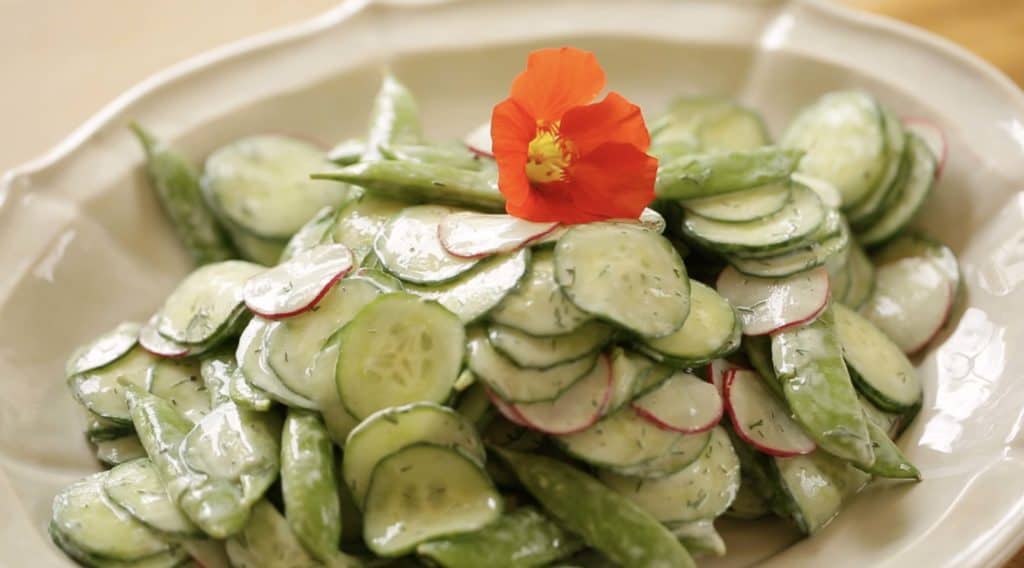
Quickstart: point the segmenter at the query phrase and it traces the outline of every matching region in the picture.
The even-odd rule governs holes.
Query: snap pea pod
[[[339,181],[362,187],[369,192],[378,196],[417,202],[463,206],[498,212],[504,211],[504,198],[497,188],[496,177],[493,172],[475,172],[444,165],[405,161],[385,160],[358,163],[335,171],[311,174],[313,179],[325,179]]]
[[[670,531],[683,543],[685,547],[696,555],[705,555],[719,557],[726,556],[726,544],[715,528],[712,519],[704,519],[690,522],[671,523],[667,525]]]
[[[342,528],[342,523],[333,452],[333,445],[322,420],[316,413],[297,409],[289,409],[282,433],[281,477],[286,519],[295,535],[312,555],[325,562],[338,551]]]
[[[256,411],[267,411],[272,406],[273,402],[263,390],[251,384],[240,369],[236,368],[230,377],[229,390],[229,394],[232,401],[241,407]]]
[[[745,336],[742,341],[742,345],[745,353],[750,363],[767,386],[776,394],[781,398],[784,398],[781,385],[776,376],[771,357],[771,339],[767,336]]]
[[[338,165],[343,166],[350,165],[358,162],[366,150],[366,144],[363,140],[356,138],[351,138],[342,141],[335,145],[327,154],[328,160]]]
[[[678,568],[697,566],[688,552],[670,532],[647,513],[627,499],[613,492],[595,479],[568,464],[547,457],[503,450],[496,450],[506,461],[526,488],[556,520],[571,531],[581,536],[584,541],[624,567],[653,567]]]
[[[879,425],[869,420],[867,424],[875,457],[874,463],[869,467],[861,467],[862,471],[886,478],[921,480],[921,472],[906,457],[899,448]]]
[[[188,478],[191,472],[177,450],[193,427],[192,423],[174,409],[170,403],[133,386],[128,386],[125,390],[125,396],[137,435],[166,487],[171,498],[176,502],[183,492]]]
[[[318,568],[324,566],[335,568],[349,568],[363,565],[357,560],[337,552],[327,561],[322,563],[311,556],[292,531],[287,522],[269,501],[261,500],[254,505],[249,521],[241,532],[227,539],[225,547],[232,566],[236,568]]]
[[[682,200],[700,198],[728,193],[786,180],[795,169],[802,156],[803,152],[773,147],[766,147],[753,150],[696,154],[679,157],[660,166],[655,185],[655,193],[658,199],[673,199]]]
[[[419,111],[415,99],[409,90],[393,76],[388,74],[383,79],[371,112],[369,129],[365,149],[361,157],[365,162],[382,158],[380,148],[383,146],[398,143],[414,144],[419,142],[422,136]]]
[[[147,176],[158,197],[165,212],[170,218],[180,239],[194,260],[199,265],[235,258],[237,255],[226,235],[214,216],[206,207],[199,184],[199,174],[186,158],[170,148],[138,124],[133,122],[130,126],[142,146],[147,158]]]
[[[204,355],[200,364],[200,374],[210,397],[210,407],[215,408],[222,403],[231,400],[230,390],[232,375],[236,372],[237,368],[233,350],[227,349]]]
[[[442,538],[422,544],[417,549],[417,553],[446,568],[474,568],[478,566],[500,566],[508,568],[521,568],[544,566],[573,554],[584,546],[582,541],[533,508],[523,507],[502,516],[495,522],[476,532]]]
[[[432,145],[426,145],[395,144],[380,147],[380,151],[386,159],[444,165],[467,170],[478,171],[483,168],[483,163],[480,157],[460,144]]]
[[[782,385],[784,396],[794,416],[822,448],[832,454],[864,467],[870,467],[875,460],[865,418],[844,361],[834,326],[834,315],[829,307],[812,323],[790,330],[783,331],[772,336],[772,358],[775,371]]]

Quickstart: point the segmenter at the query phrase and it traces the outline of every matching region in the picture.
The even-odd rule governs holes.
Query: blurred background
[[[338,0],[0,0],[0,78],[0,124],[4,128],[0,143],[0,172],[40,155],[113,98],[152,73],[178,61],[230,41],[309,18],[335,5]],[[1024,84],[1024,0],[835,0],[861,10],[884,14],[926,28],[957,42],[996,65],[1020,84]]]

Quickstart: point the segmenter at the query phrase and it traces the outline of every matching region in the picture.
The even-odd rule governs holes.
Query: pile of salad
[[[424,139],[416,102],[401,82],[387,76],[374,105],[368,134],[325,152],[306,140],[264,134],[232,141],[208,155],[201,169],[138,125],[152,187],[197,266],[146,322],[124,322],[73,353],[66,367],[68,388],[85,413],[85,433],[104,469],[65,488],[54,498],[50,535],[78,563],[94,567],[531,566],[694,567],[693,556],[727,554],[715,519],[777,516],[813,536],[874,478],[921,479],[894,441],[922,405],[922,384],[909,357],[923,350],[947,323],[962,288],[956,259],[947,246],[907,228],[936,180],[945,148],[934,126],[903,122],[871,95],[860,91],[829,92],[802,111],[774,143],[755,110],[719,97],[681,97],[651,123],[650,154],[658,158],[655,198],[638,218],[570,224],[507,215],[486,125],[452,144]]]

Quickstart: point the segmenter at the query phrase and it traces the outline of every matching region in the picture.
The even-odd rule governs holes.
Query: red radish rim
[[[510,405],[517,415],[524,422],[523,426],[545,434],[562,436],[569,435],[581,432],[589,428],[601,419],[611,399],[612,387],[614,380],[610,358],[602,352],[601,357],[607,370],[603,399],[601,403],[590,417],[585,425],[576,428],[565,430],[554,430],[541,428],[530,422],[528,418],[524,416],[514,404]]]
[[[266,319],[275,320],[286,319],[307,312],[317,305],[335,285],[351,271],[354,264],[343,271],[339,273],[332,278],[325,284],[317,295],[307,304],[300,308],[286,312],[280,313],[267,313],[256,310],[247,301],[245,302],[248,309],[255,314]]]
[[[928,119],[920,117],[904,117],[902,122],[906,125],[920,124],[934,129],[939,135],[942,142],[941,153],[938,157],[938,162],[934,176],[936,181],[941,178],[948,155],[949,151],[948,139],[943,129],[932,121]]]
[[[467,143],[463,142],[464,146],[472,153],[479,157],[491,159],[495,159],[494,153],[489,153],[473,146]]]
[[[522,418],[513,405],[505,401],[492,390],[488,387],[484,387],[484,392],[493,405],[499,412],[503,416],[511,422],[522,427],[531,428]]]
[[[716,387],[723,398],[723,407],[725,403],[724,392],[724,376],[727,371],[735,369],[736,370],[753,370],[743,366],[732,362],[727,359],[713,359],[707,363],[707,382],[709,382]],[[722,370],[722,378],[720,382],[716,382],[716,375],[714,372],[714,362],[719,360],[723,361],[730,366]]]
[[[956,302],[956,292],[954,284],[947,280],[948,297],[943,316],[939,324],[926,340],[912,349],[907,351],[906,354],[909,357],[919,355],[926,348],[941,334],[952,314],[953,307]]]
[[[823,270],[825,275],[826,289],[823,302],[815,311],[804,318],[787,323],[780,326],[764,332],[753,334],[743,330],[743,335],[754,337],[770,335],[796,327],[804,325],[815,320],[827,307],[831,299],[832,286],[831,279],[827,272]],[[723,274],[729,269],[736,270],[734,267],[728,266],[720,272],[715,281],[715,288],[717,292]],[[810,270],[816,270],[821,267],[817,267]]]
[[[162,351],[158,349],[152,344],[148,342],[143,338],[147,336],[145,330],[151,330],[152,333],[160,333],[148,321],[140,330],[138,340],[139,345],[147,352],[155,356],[168,359],[180,359],[191,355],[195,352],[191,347],[169,340],[164,339],[166,345],[176,345],[180,347],[182,351]]]
[[[517,251],[548,235],[562,225],[556,222],[550,228],[527,239],[511,248],[505,249],[498,249],[493,251],[480,253],[473,255],[465,255],[454,252],[447,246],[442,229],[445,218],[457,212],[453,212],[445,215],[438,224],[437,231],[437,235],[443,249],[450,255],[458,258],[471,260],[485,258],[491,256]]]
[[[775,449],[764,445],[747,435],[743,429],[736,425],[741,422],[735,417],[735,412],[730,402],[731,394],[731,387],[738,369],[731,369],[726,371],[724,379],[724,388],[725,394],[723,403],[729,415],[730,420],[733,425],[733,431],[744,441],[758,451],[770,456],[784,458],[793,457],[810,454],[817,449],[817,444],[813,442],[811,448],[806,451],[788,451]]]
[[[718,411],[714,418],[706,424],[693,428],[680,428],[670,425],[656,417],[654,414],[643,408],[638,406],[631,402],[630,405],[632,409],[638,416],[661,430],[684,434],[697,434],[706,432],[712,429],[719,424],[724,414],[724,408],[725,404],[723,400],[719,407]]]

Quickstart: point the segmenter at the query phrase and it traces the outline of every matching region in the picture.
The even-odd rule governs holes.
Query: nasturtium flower
[[[653,199],[658,160],[646,153],[650,145],[650,136],[639,108],[617,93],[611,92],[598,102],[593,102],[605,85],[605,74],[593,53],[569,47],[534,51],[529,56],[526,69],[513,80],[508,98],[494,106],[491,122],[493,152],[499,169],[499,188],[506,199],[506,209],[509,214],[533,221],[554,221],[570,224],[618,218],[635,219]]]

